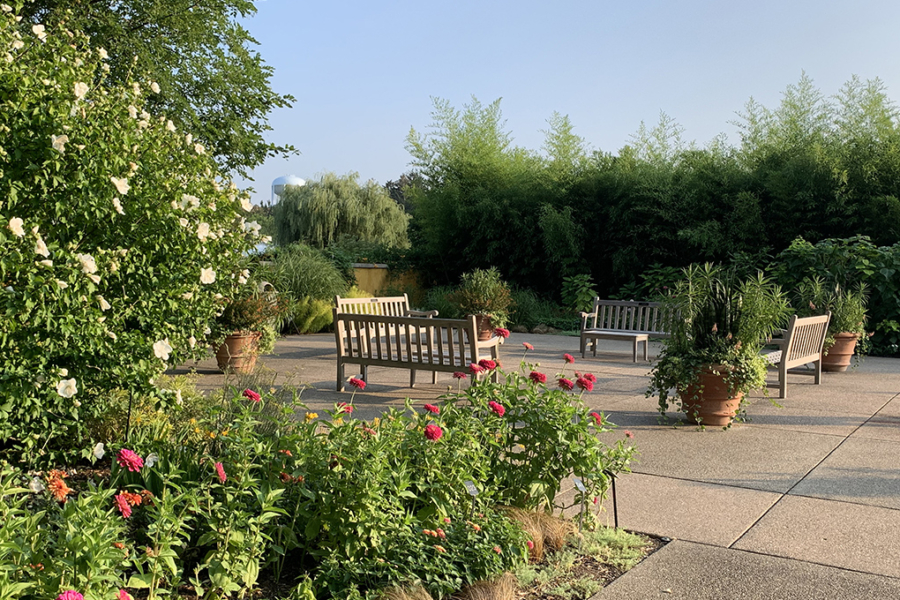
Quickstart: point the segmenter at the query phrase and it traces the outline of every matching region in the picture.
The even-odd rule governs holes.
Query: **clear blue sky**
[[[274,67],[273,88],[296,97],[294,107],[270,114],[270,141],[296,146],[302,154],[285,159],[271,159],[253,172],[254,182],[238,181],[256,188],[254,202],[269,198],[271,180],[290,173],[308,180],[328,170],[343,174],[353,171],[382,184],[410,169],[404,140],[411,127],[422,133],[431,122],[432,97],[446,98],[459,109],[475,95],[484,105],[502,97],[501,108],[516,145],[538,151],[548,119],[555,110],[570,117],[577,133],[594,149],[617,152],[643,122],[653,126],[663,110],[685,128],[685,138],[704,144],[722,131],[734,139],[734,127],[728,124],[751,96],[768,107],[776,106],[786,85],[798,82],[804,70],[826,96],[834,94],[852,75],[883,80],[891,97],[900,100],[900,64],[896,42],[900,16],[900,2],[893,0],[759,0],[750,3],[719,0],[658,0],[456,1],[258,0],[258,14],[244,23],[260,44],[258,49],[265,62]]]

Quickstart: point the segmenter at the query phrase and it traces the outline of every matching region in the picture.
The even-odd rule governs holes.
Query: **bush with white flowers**
[[[147,114],[142,99],[159,88],[147,80],[120,85],[105,80],[105,50],[91,47],[81,33],[19,22],[9,5],[0,9],[0,437],[23,450],[59,449],[80,438],[80,425],[86,417],[102,413],[107,390],[117,388],[149,390],[151,380],[167,367],[200,352],[207,326],[235,287],[243,283],[241,258],[258,240],[258,226],[245,220],[250,201],[218,173],[215,163],[189,135],[179,131],[164,116]]]

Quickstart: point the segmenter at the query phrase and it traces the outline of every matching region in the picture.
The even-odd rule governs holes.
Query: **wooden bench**
[[[633,346],[633,361],[637,363],[638,345],[643,342],[643,359],[648,361],[648,345],[650,337],[669,337],[668,328],[670,321],[661,303],[655,302],[605,300],[595,297],[592,312],[581,312],[581,331],[580,346],[582,357],[584,359],[588,342],[592,344],[593,355],[596,356],[597,339],[632,341]]]
[[[830,319],[831,313],[827,311],[825,315],[801,318],[796,315],[792,316],[787,329],[783,331],[780,337],[772,339],[768,343],[777,345],[779,349],[775,351],[762,353],[771,366],[778,369],[779,387],[779,398],[786,398],[787,380],[787,373],[813,375],[815,384],[821,384],[823,347]],[[790,370],[795,367],[812,364],[814,368],[803,370]]]
[[[408,294],[401,296],[385,297],[349,298],[335,297],[335,305],[340,313],[369,314],[388,316],[394,316],[437,317],[439,313],[435,310],[429,311],[416,311],[409,308]]]
[[[497,361],[499,347],[504,338],[496,337],[479,343],[475,316],[458,320],[404,316],[389,316],[341,312],[333,308],[337,355],[337,391],[344,391],[345,365],[350,364],[361,365],[363,381],[367,381],[367,367],[374,366],[410,369],[410,388],[415,386],[416,370],[432,371],[434,383],[437,372],[467,372],[469,365],[486,358]]]

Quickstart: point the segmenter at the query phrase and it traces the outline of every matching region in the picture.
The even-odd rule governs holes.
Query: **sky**
[[[411,128],[428,133],[434,98],[446,99],[459,110],[474,97],[486,105],[502,97],[501,108],[515,145],[539,152],[553,112],[570,116],[575,132],[594,150],[617,152],[642,123],[655,126],[662,110],[684,128],[684,139],[703,145],[722,132],[735,144],[736,128],[729,124],[750,98],[775,109],[786,86],[797,83],[804,71],[827,97],[834,94],[853,76],[884,81],[889,97],[900,100],[900,68],[896,43],[900,4],[894,0],[758,0],[749,3],[723,0],[515,0],[318,1],[257,0],[257,14],[241,22],[260,43],[257,49],[265,63],[273,67],[272,89],[296,97],[291,109],[279,109],[270,114],[268,141],[295,146],[301,154],[269,159],[238,184],[255,188],[252,198],[258,204],[270,199],[272,180],[286,174],[312,180],[325,172],[358,173],[361,181],[373,179],[382,184],[410,170],[410,156],[404,145]]]

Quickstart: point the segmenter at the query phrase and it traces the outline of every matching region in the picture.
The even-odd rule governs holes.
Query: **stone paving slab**
[[[733,548],[893,577],[900,577],[900,510],[805,497],[788,495],[781,499],[757,524],[732,546]]]
[[[593,600],[613,599],[618,600],[820,600],[891,599],[900,597],[900,580],[855,572],[827,566],[677,540],[668,544],[600,592]]]
[[[841,413],[810,407],[810,408],[794,406],[778,408],[767,402],[759,402],[748,408],[749,419],[748,424],[754,427],[769,427],[787,432],[796,431],[809,433],[833,435],[844,437],[849,436],[868,420],[872,416],[870,412],[861,411],[854,413]]]
[[[790,494],[815,497],[896,509],[900,509],[900,442],[850,437],[838,447],[789,492]]]
[[[887,440],[900,442],[900,395],[893,398],[887,405],[869,419],[853,434],[852,438],[866,438]]]

